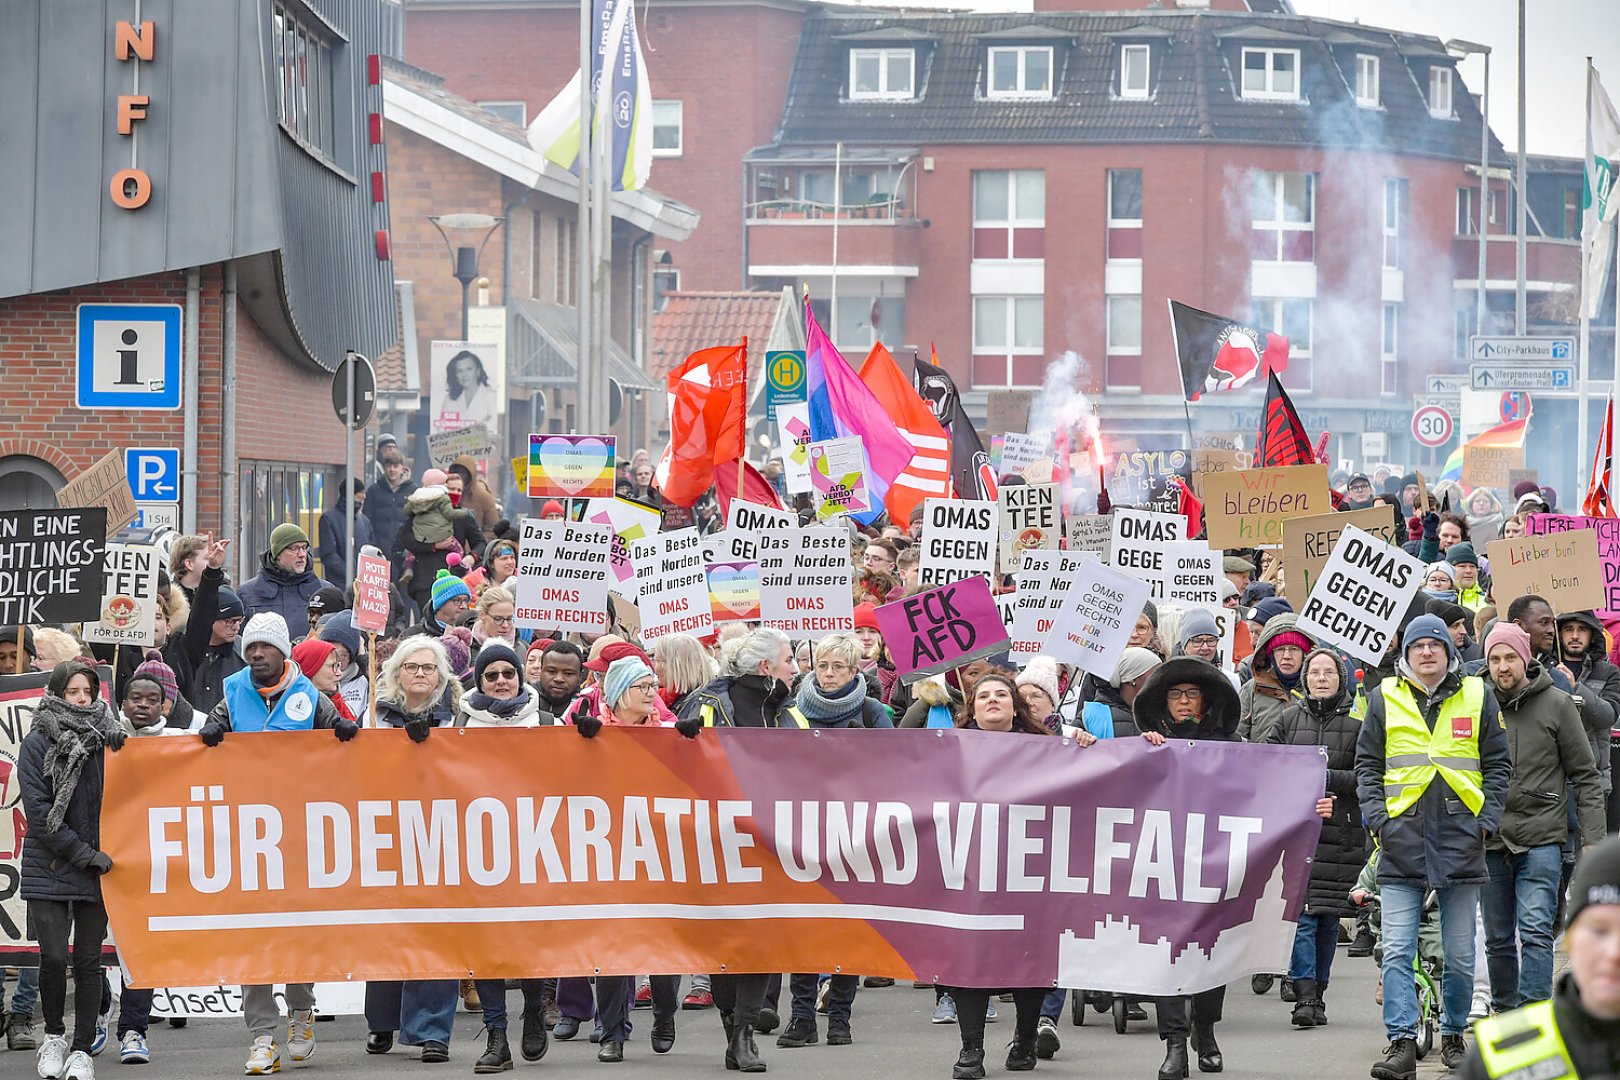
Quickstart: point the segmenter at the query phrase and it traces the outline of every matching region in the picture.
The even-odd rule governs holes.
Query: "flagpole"
[[[1581,475],[1586,466],[1585,449],[1589,436],[1588,399],[1588,381],[1590,377],[1590,360],[1591,338],[1589,297],[1583,295],[1579,296],[1580,311],[1580,356],[1578,406],[1578,445],[1581,449],[1576,458],[1576,490],[1584,490],[1593,478]],[[1593,153],[1591,134],[1592,96],[1592,56],[1586,56],[1585,104],[1585,155],[1583,161],[1583,180],[1590,170]],[[1591,216],[1583,206],[1581,225],[1581,280],[1583,292],[1587,285],[1592,245],[1588,220]]]
[[[748,451],[747,432],[747,411],[746,407],[748,380],[748,339],[746,335],[742,338],[742,362],[741,383],[744,389],[744,399],[743,440],[737,463],[736,478],[736,497],[746,500],[744,496],[745,460]]]
[[[593,434],[601,434],[589,422],[595,392],[595,370],[591,362],[591,258],[592,238],[591,194],[593,94],[592,61],[592,19],[594,8],[592,0],[580,0],[579,58],[581,87],[579,128],[577,208],[575,232],[577,344],[575,357],[577,402],[573,430]]]
[[[1181,368],[1180,357],[1179,335],[1176,328],[1173,301],[1167,296],[1167,311],[1170,317],[1173,350],[1177,358],[1177,367],[1183,389],[1182,398],[1189,439],[1188,449],[1189,453],[1195,448],[1196,443],[1191,422],[1187,388],[1185,382],[1185,371]]]

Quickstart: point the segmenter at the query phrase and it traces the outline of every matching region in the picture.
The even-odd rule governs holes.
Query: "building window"
[[[1457,189],[1456,202],[1456,235],[1461,236],[1477,235],[1478,229],[1477,210],[1475,206],[1476,196],[1476,189],[1464,187]]]
[[[1562,214],[1562,239],[1577,239],[1580,235],[1581,225],[1580,221],[1582,194],[1581,188],[1567,187],[1563,191]]]
[[[1385,303],[1383,309],[1381,344],[1381,394],[1392,396],[1398,393],[1397,362],[1399,319],[1399,304]]]
[[[680,157],[683,149],[683,103],[678,100],[654,100],[652,109],[653,129],[653,141],[652,154],[656,157]]]
[[[556,225],[553,267],[553,302],[565,306],[573,307],[576,301],[577,269],[577,219],[559,217],[555,219]]]
[[[504,120],[520,126],[526,126],[527,121],[526,112],[526,101],[480,101],[476,103],[486,111]]]
[[[1294,101],[1299,99],[1299,72],[1300,54],[1299,50],[1281,49],[1243,48],[1242,53],[1242,97],[1254,100],[1285,100]]]
[[[1044,259],[1044,172],[1040,170],[1016,170],[1012,171],[974,171],[973,177],[974,216],[973,259]]]
[[[1429,77],[1429,111],[1431,116],[1440,119],[1451,119],[1453,115],[1452,90],[1453,71],[1449,67],[1435,66],[1430,68]]]
[[[334,50],[340,44],[314,21],[296,9],[277,4],[273,9],[273,60],[279,74],[277,85],[277,118],[282,127],[307,149],[328,161],[337,162],[334,95],[339,91],[334,78]]]
[[[238,533],[244,560],[249,550],[263,551],[268,547],[270,533],[279,523],[290,522],[300,525],[309,537],[328,503],[329,493],[340,485],[339,469],[329,465],[251,460],[241,460],[238,465],[240,503]]]
[[[987,79],[987,96],[992,99],[1021,98],[1051,99],[1053,82],[1053,49],[1049,47],[993,47],[988,50]]]
[[[1112,259],[1141,259],[1143,251],[1142,170],[1138,169],[1108,170],[1108,187],[1107,258]]]
[[[1130,99],[1145,99],[1149,96],[1151,51],[1149,46],[1144,44],[1124,45],[1121,50],[1118,92],[1120,97]]]
[[[1313,301],[1300,299],[1257,299],[1252,301],[1252,318],[1257,327],[1281,334],[1289,340],[1289,364],[1279,378],[1289,390],[1311,391],[1313,378],[1312,363]]]
[[[1380,104],[1380,62],[1378,57],[1366,54],[1357,54],[1355,58],[1355,79],[1354,94],[1357,105],[1369,108],[1377,108]]]
[[[1257,261],[1314,262],[1314,174],[1258,172],[1254,176],[1252,258]]]
[[[655,265],[652,274],[654,297],[654,311],[662,311],[666,307],[668,294],[680,291],[681,273],[679,269],[669,265]]]
[[[974,301],[974,352],[972,364],[972,384],[978,387],[1040,386],[1045,369],[1044,348],[1044,298],[1040,296],[975,296]]]
[[[1141,389],[1142,321],[1142,297],[1138,295],[1115,295],[1107,297],[1106,382],[1108,389]]]
[[[1397,269],[1402,267],[1402,237],[1405,230],[1408,200],[1408,182],[1404,179],[1386,179],[1384,185],[1383,242],[1383,267]]]
[[[849,100],[911,100],[914,96],[915,50],[907,49],[852,49],[850,54]]]

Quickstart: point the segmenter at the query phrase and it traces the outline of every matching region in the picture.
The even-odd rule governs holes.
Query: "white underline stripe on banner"
[[[939,926],[943,928],[982,931],[1020,931],[1025,927],[1022,914],[976,914],[897,906],[854,904],[781,903],[713,906],[677,904],[562,905],[543,907],[447,908],[413,908],[256,912],[236,914],[159,916],[148,918],[149,932],[170,932],[283,928],[317,926],[393,924],[466,924],[553,922],[594,920],[673,919],[706,921],[815,918]]]

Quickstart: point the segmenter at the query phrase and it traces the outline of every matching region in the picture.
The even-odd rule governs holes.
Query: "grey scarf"
[[[53,832],[61,828],[85,763],[91,756],[100,752],[104,745],[104,735],[112,730],[116,723],[106,703],[97,698],[89,706],[78,706],[48,694],[41,699],[32,716],[32,729],[45,735],[51,744],[44,755],[44,769],[54,788],[53,801],[46,820],[46,829]]]
[[[806,676],[800,685],[797,702],[799,707],[810,721],[818,726],[863,726],[863,709],[866,696],[866,681],[858,671],[852,681],[831,696],[823,692],[813,673]]]

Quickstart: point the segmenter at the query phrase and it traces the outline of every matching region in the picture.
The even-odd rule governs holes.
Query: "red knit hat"
[[[868,628],[876,630],[880,629],[875,614],[875,605],[870,602],[864,602],[855,606],[853,611],[855,628]]]
[[[552,515],[565,516],[565,510],[563,506],[559,501],[552,499],[543,504],[541,515],[542,519],[549,517]]]

